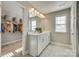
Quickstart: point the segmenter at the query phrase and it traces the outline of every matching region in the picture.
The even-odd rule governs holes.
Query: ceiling
[[[44,14],[46,14],[56,11],[68,8],[72,5],[73,2],[71,1],[30,1],[29,3],[40,12]]]

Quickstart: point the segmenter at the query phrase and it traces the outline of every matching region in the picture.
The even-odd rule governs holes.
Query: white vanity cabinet
[[[37,52],[38,47],[37,44],[37,40],[36,36],[31,36],[30,34],[29,39],[29,54],[33,56],[37,56],[38,50]]]
[[[50,42],[50,32],[45,32],[43,33],[28,33],[29,37],[29,54],[33,56],[39,56],[46,47]]]

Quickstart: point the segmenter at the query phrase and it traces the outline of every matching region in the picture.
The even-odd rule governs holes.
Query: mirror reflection
[[[44,15],[39,13],[38,11],[33,8],[32,7],[29,11],[29,31],[32,32],[36,32],[41,33],[43,29],[42,26],[42,21],[43,19],[41,18],[44,18]]]

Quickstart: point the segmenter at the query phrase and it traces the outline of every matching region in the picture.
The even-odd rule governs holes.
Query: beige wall
[[[51,30],[51,35],[52,33],[51,38],[52,42],[56,42],[66,44],[70,44],[70,9],[67,9],[63,10],[51,13],[47,14],[47,18],[49,22],[47,23],[50,23],[46,25],[50,25],[49,30]],[[61,33],[55,32],[55,16],[59,16],[57,15],[67,15],[66,26],[67,30],[66,28],[67,32],[65,33]],[[47,27],[48,29],[48,26]]]
[[[41,23],[42,25],[43,31],[51,31],[51,20],[49,19],[47,19],[47,15],[45,19],[43,19],[42,18]]]

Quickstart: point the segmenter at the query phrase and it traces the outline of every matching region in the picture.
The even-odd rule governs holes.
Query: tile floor
[[[1,55],[4,55],[10,52],[13,52],[17,49],[22,47],[22,46],[21,42],[23,41],[19,41],[8,45],[2,46],[1,51]]]
[[[66,47],[67,48],[60,46],[50,44],[43,52],[40,56],[41,57],[73,57],[73,55],[72,50]]]
[[[49,46],[48,44],[48,46],[42,53],[39,57],[73,57],[73,55],[72,50],[66,47],[59,46],[50,44]],[[21,52],[22,52],[21,49],[19,53],[18,53],[14,51],[20,48],[21,48],[21,42],[16,42],[16,43],[6,46],[2,47],[2,55],[4,55],[10,52],[12,52],[8,55],[13,55],[15,57],[33,57],[29,55],[27,55],[23,56]]]

